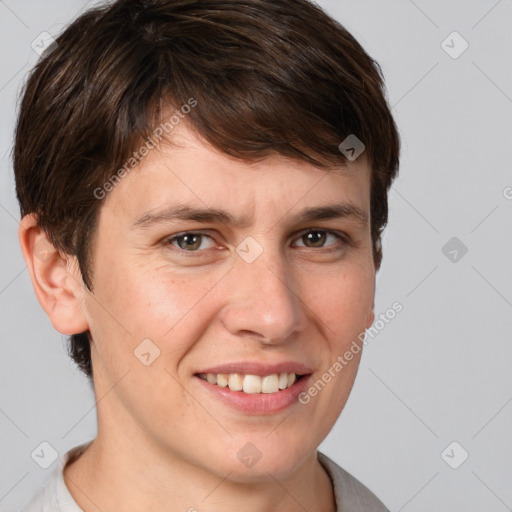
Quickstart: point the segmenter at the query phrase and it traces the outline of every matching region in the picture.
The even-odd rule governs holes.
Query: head
[[[268,457],[266,469],[275,471],[284,464],[270,449],[275,441],[289,447],[290,468],[322,441],[343,408],[356,375],[358,359],[307,405],[293,404],[296,421],[267,436],[287,411],[243,416],[229,405],[212,405],[208,415],[191,397],[198,396],[208,406],[209,391],[199,373],[210,373],[227,363],[255,361],[264,365],[279,362],[276,373],[287,372],[286,361],[304,365],[301,371],[312,381],[327,369],[373,321],[374,279],[382,260],[381,236],[388,217],[387,194],[398,169],[399,137],[386,101],[381,68],[341,25],[307,0],[123,0],[86,12],[64,31],[53,50],[42,57],[27,80],[21,103],[14,150],[15,180],[22,218],[20,240],[38,298],[58,331],[70,337],[70,355],[98,389],[106,391],[123,376],[123,384],[116,387],[116,418],[131,419],[134,431],[152,432],[152,441],[207,468],[218,462],[219,453],[205,454],[194,449],[194,435],[187,426],[204,424],[220,451],[230,453],[224,469],[231,467],[240,448],[250,442]],[[217,211],[180,220],[149,222],[168,205]],[[313,215],[305,221],[304,210],[343,203],[336,216]],[[364,143],[364,150],[354,161],[342,143],[349,138]],[[201,231],[200,238],[170,238],[170,234]],[[202,256],[182,256],[198,249]],[[218,214],[222,208],[235,220]],[[168,436],[179,431],[173,443]]]

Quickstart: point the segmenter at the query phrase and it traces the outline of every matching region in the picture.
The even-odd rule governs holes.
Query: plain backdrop
[[[323,0],[319,3],[347,27],[383,68],[390,101],[402,137],[401,172],[390,193],[390,219],[384,238],[384,261],[377,278],[376,313],[384,312],[397,300],[404,309],[367,343],[353,393],[337,424],[320,449],[371,488],[393,512],[502,512],[512,508],[512,339],[512,159],[512,0],[434,0]],[[48,478],[56,463],[43,470],[30,456],[43,441],[51,444],[61,456],[73,446],[93,438],[96,431],[95,401],[88,383],[67,356],[64,336],[54,330],[36,299],[17,240],[19,215],[10,156],[17,99],[22,82],[39,57],[30,44],[44,31],[57,36],[67,23],[93,3],[80,0],[0,0],[0,340],[0,510],[17,512]]]

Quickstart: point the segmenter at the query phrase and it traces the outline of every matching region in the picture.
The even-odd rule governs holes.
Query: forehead
[[[128,173],[122,178],[106,197],[103,208],[119,217],[131,218],[132,223],[143,225],[145,219],[169,206],[182,207],[208,208],[232,213],[224,217],[218,215],[218,220],[234,222],[235,214],[239,223],[247,225],[257,216],[271,216],[281,212],[335,203],[345,203],[364,220],[369,206],[370,170],[364,155],[353,162],[326,169],[317,167],[309,163],[274,154],[256,161],[249,162],[232,157],[211,146],[195,132],[181,125],[169,143],[163,143],[153,149]]]

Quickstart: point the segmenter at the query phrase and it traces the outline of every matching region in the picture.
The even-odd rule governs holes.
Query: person
[[[90,9],[71,23],[41,57],[26,81],[19,109],[14,146],[14,169],[21,214],[19,240],[36,296],[57,331],[69,337],[69,352],[79,368],[91,379],[96,399],[98,429],[96,438],[66,452],[25,511],[235,511],[387,511],[386,507],[368,488],[318,449],[348,401],[361,357],[364,333],[374,321],[375,278],[382,261],[381,235],[388,219],[387,193],[399,169],[399,136],[387,101],[382,71],[351,34],[318,6],[306,0],[120,0]]]

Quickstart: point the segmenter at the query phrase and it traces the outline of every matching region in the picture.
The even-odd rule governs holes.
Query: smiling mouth
[[[238,391],[250,394],[259,394],[257,393],[268,394],[277,393],[293,386],[295,382],[299,381],[304,375],[293,373],[279,373],[263,376],[247,374],[225,374],[201,373],[196,376],[214,385],[234,391]]]

